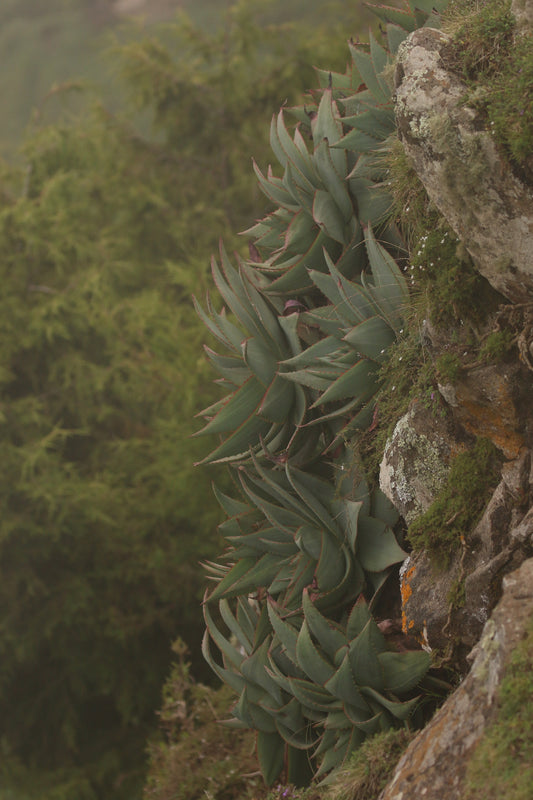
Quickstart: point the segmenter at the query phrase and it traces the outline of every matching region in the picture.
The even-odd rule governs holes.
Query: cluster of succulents
[[[207,350],[226,396],[203,412],[206,423],[200,434],[219,434],[219,442],[204,462],[227,464],[235,480],[235,497],[216,491],[227,518],[220,528],[228,546],[219,562],[206,565],[216,586],[205,598],[204,655],[215,672],[238,693],[232,723],[258,731],[258,755],[265,779],[272,784],[285,768],[287,779],[300,785],[335,768],[368,736],[408,720],[417,702],[416,688],[430,665],[425,651],[392,652],[371,613],[376,596],[391,570],[406,557],[393,532],[398,515],[378,489],[370,490],[355,460],[348,458],[350,432],[371,425],[379,383],[377,374],[389,347],[400,335],[409,298],[407,283],[397,262],[404,244],[388,212],[391,205],[379,156],[395,133],[390,84],[386,69],[406,34],[435,16],[435,3],[425,0],[401,10],[379,6],[374,10],[386,25],[386,48],[371,37],[369,49],[351,44],[352,63],[345,74],[318,73],[323,84],[314,105],[292,111],[298,123],[291,135],[282,110],[271,122],[271,145],[283,171],[282,178],[255,168],[260,187],[276,208],[246,232],[252,241],[249,261],[239,259],[236,268],[224,250],[212,265],[215,286],[223,305],[208,298],[205,310],[197,303],[198,312],[225,352]]]

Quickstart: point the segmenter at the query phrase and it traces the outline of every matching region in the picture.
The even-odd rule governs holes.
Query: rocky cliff
[[[388,438],[379,483],[405,519],[413,551],[401,569],[402,629],[460,675],[460,685],[406,751],[380,800],[402,800],[493,797],[489,766],[482,794],[476,786],[474,761],[499,724],[503,682],[521,642],[529,642],[526,657],[533,657],[529,633],[533,616],[533,245],[533,158],[530,152],[517,160],[496,135],[487,108],[491,77],[474,86],[461,60],[459,40],[440,30],[425,28],[414,31],[400,47],[395,68],[395,108],[400,141],[433,207],[446,222],[489,293],[481,320],[461,319],[450,325],[436,324],[437,314],[428,307],[421,333],[427,358],[441,366],[438,384],[438,411],[415,398]],[[519,0],[512,5],[513,43],[517,50],[531,48],[533,1]],[[509,740],[508,767],[522,757],[519,746]]]

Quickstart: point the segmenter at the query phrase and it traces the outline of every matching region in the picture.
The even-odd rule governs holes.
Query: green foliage
[[[528,800],[533,782],[533,717],[531,676],[533,672],[533,625],[530,624],[528,634],[513,653],[498,692],[498,711],[473,754],[468,766],[468,782],[465,800],[495,800],[504,796],[510,800]]]
[[[452,463],[446,486],[427,511],[410,525],[408,532],[409,540],[415,550],[424,549],[434,560],[437,565],[445,566],[461,546],[461,542],[465,541],[479,519],[488,499],[498,480],[499,457],[496,447],[487,439],[478,439],[472,449],[457,455]]]
[[[148,144],[132,141],[122,127],[96,114],[75,127],[46,130],[26,146],[26,175],[5,174],[0,221],[2,249],[2,369],[1,382],[2,518],[0,530],[1,731],[9,752],[33,770],[69,768],[92,787],[110,786],[122,758],[138,760],[169,661],[168,642],[177,629],[192,642],[196,639],[194,615],[184,612],[198,597],[199,574],[186,564],[212,551],[216,510],[206,499],[208,483],[191,479],[190,468],[202,451],[189,440],[189,418],[197,408],[197,395],[206,391],[205,373],[196,365],[200,331],[187,298],[192,277],[169,259],[182,224],[171,203],[172,177],[159,168]],[[133,795],[133,782],[125,780],[120,791]],[[121,743],[115,740],[119,728],[129,732]],[[172,235],[168,231],[169,217],[176,221]],[[190,331],[185,344],[182,329]]]
[[[204,36],[185,22],[175,30],[178,55],[151,40],[125,48],[124,71],[140,89],[138,108],[152,114],[158,130],[143,137],[130,117],[116,118],[98,106],[71,123],[39,129],[24,145],[22,169],[3,167],[0,218],[2,297],[1,431],[3,516],[0,526],[0,616],[2,781],[14,791],[22,784],[31,798],[138,797],[144,770],[144,745],[170,658],[169,643],[178,632],[198,654],[199,559],[212,557],[218,513],[205,476],[192,475],[191,465],[207,455],[200,441],[192,440],[190,420],[212,394],[206,366],[197,358],[203,331],[190,302],[191,292],[203,293],[207,283],[204,264],[220,233],[231,234],[226,226],[262,208],[243,163],[234,158],[226,183],[219,156],[231,145],[242,156],[252,140],[261,151],[262,103],[273,102],[289,78],[297,91],[299,65],[280,53],[294,33],[264,36],[241,7],[226,35]],[[310,56],[304,35],[295,47]],[[227,192],[230,184],[240,188],[242,199]]]
[[[354,753],[337,775],[335,781],[325,794],[325,800],[376,800],[380,793],[392,776],[397,763],[412,738],[412,734],[404,729],[382,733],[365,742],[359,750]]]
[[[467,101],[474,105],[485,116],[488,128],[495,139],[506,151],[513,164],[531,174],[530,158],[533,142],[533,62],[531,32],[515,35],[515,21],[512,13],[510,0],[496,0],[480,5],[465,0],[451,4],[448,14],[447,26],[453,35],[453,47],[449,57],[452,64],[463,76],[473,91]]]
[[[163,741],[153,740],[150,745],[151,772],[144,793],[145,800],[201,800],[208,795],[211,800],[244,800],[258,795],[259,778],[244,777],[255,771],[254,741],[251,732],[233,730],[221,723],[234,695],[227,686],[216,689],[198,683],[191,674],[190,665],[184,660],[186,650],[179,640],[173,648],[179,657],[165,685],[160,717],[165,736]]]
[[[479,325],[497,306],[502,298],[475,269],[469,255],[454,233],[440,216],[432,212],[425,216],[426,230],[414,244],[411,254],[409,270],[411,286],[415,292],[423,293],[432,323],[441,328],[461,325],[469,321]]]
[[[498,330],[490,333],[484,340],[479,350],[480,359],[484,361],[501,361],[506,359],[509,355],[515,342],[515,335],[513,331],[509,330]]]

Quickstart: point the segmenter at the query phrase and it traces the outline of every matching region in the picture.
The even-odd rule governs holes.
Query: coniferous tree
[[[286,97],[310,83],[309,68],[319,53],[315,38],[286,29],[260,31],[244,2],[231,12],[228,29],[208,37],[184,21],[166,36],[121,46],[117,57],[143,118],[140,130],[133,122],[135,114],[116,118],[97,105],[75,121],[38,129],[25,143],[22,169],[3,166],[0,187],[0,339],[2,344],[0,366],[0,723],[0,791],[13,787],[22,797],[58,800],[138,797],[146,735],[154,724],[160,689],[170,661],[170,642],[178,633],[194,648],[201,633],[199,561],[217,550],[213,532],[218,514],[206,478],[191,470],[205,445],[190,438],[192,417],[209,400],[211,381],[199,348],[206,335],[191,306],[190,294],[203,292],[209,257],[220,235],[226,237],[263,211],[250,164],[252,154],[266,161],[269,116]]]

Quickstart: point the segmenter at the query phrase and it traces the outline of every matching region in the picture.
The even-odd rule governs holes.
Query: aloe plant
[[[209,421],[198,434],[220,434],[223,438],[222,443],[204,460],[209,463],[242,461],[249,458],[249,454],[266,452],[290,454],[296,461],[314,448],[313,436],[301,436],[302,425],[311,418],[308,411],[310,404],[307,391],[299,385],[289,383],[278,374],[278,363],[301,353],[302,346],[298,331],[298,315],[294,313],[284,316],[281,302],[265,296],[252,280],[252,270],[240,261],[238,270],[233,267],[225,251],[221,248],[221,268],[213,258],[212,267],[215,285],[221,297],[233,314],[233,320],[229,319],[224,308],[219,313],[207,297],[207,313],[195,300],[197,311],[209,330],[228,352],[222,356],[206,346],[207,355],[221,376],[219,383],[229,392],[225,397],[200,414]]]
[[[437,24],[442,0],[410,0],[402,10],[375,5],[374,10],[386,25],[386,47],[371,37],[368,48],[350,43],[352,62],[345,74],[318,71],[321,85],[316,105],[292,110],[299,122],[293,134],[287,129],[283,110],[271,123],[271,145],[284,173],[281,178],[255,167],[260,186],[276,209],[246,232],[253,241],[253,259],[234,268],[222,248],[219,265],[213,260],[214,281],[226,308],[218,312],[208,297],[206,311],[196,306],[205,323],[227,352],[222,355],[207,349],[227,396],[202,413],[208,422],[200,433],[218,433],[223,439],[205,461],[228,463],[235,471],[240,497],[216,493],[228,519],[220,526],[228,547],[219,562],[206,565],[215,586],[205,599],[204,655],[214,671],[238,693],[231,723],[257,730],[259,763],[268,784],[287,767],[289,780],[300,784],[335,769],[366,737],[408,720],[417,702],[415,690],[431,663],[426,652],[391,652],[372,614],[373,603],[392,568],[406,556],[393,534],[397,514],[379,490],[372,491],[345,459],[350,432],[370,422],[378,385],[376,375],[388,348],[401,332],[408,299],[407,285],[395,259],[403,245],[387,214],[390,203],[379,156],[395,134],[388,66],[407,33],[426,22]]]
[[[209,420],[199,434],[220,434],[226,438],[205,460],[209,462],[245,462],[253,455],[269,454],[301,464],[330,446],[351,430],[368,422],[373,411],[373,402],[379,387],[376,375],[388,347],[398,336],[408,300],[407,283],[388,251],[376,241],[370,227],[363,232],[370,272],[361,274],[358,283],[345,278],[326,252],[324,256],[328,274],[309,269],[310,280],[328,303],[306,312],[300,304],[284,317],[281,300],[265,294],[254,282],[261,282],[253,269],[241,263],[238,272],[231,264],[225,252],[221,250],[221,268],[213,261],[214,280],[220,294],[239,324],[230,321],[225,312],[216,312],[208,299],[208,314],[197,303],[197,309],[209,329],[231,355],[220,355],[206,347],[207,354],[222,377],[221,384],[230,391],[222,400],[200,413]]]
[[[340,145],[346,133],[331,88],[325,88],[310,123],[311,153],[298,127],[292,138],[286,128],[283,109],[272,122],[270,139],[272,148],[284,171],[282,179],[275,177],[270,167],[265,177],[255,164],[260,187],[266,196],[276,204],[276,210],[245,232],[253,241],[260,258],[254,265],[268,279],[268,293],[304,296],[314,289],[308,270],[327,272],[327,258],[331,259],[343,274],[356,277],[369,265],[365,248],[357,246],[363,241],[363,226],[380,226],[380,239],[396,247],[401,244],[396,228],[385,221],[392,201],[384,190],[374,191],[374,182],[358,166],[357,158]]]
[[[310,277],[330,303],[301,315],[303,324],[320,330],[322,338],[305,350],[282,363],[283,377],[314,390],[319,393],[310,409],[324,409],[309,425],[328,422],[333,432],[335,420],[340,422],[333,443],[350,432],[369,423],[373,413],[375,396],[379,389],[378,369],[385,359],[387,350],[401,332],[405,313],[409,300],[407,284],[394,259],[375,239],[370,227],[364,233],[369,262],[369,274],[362,273],[358,282],[352,281],[342,275],[327,255],[328,274],[310,270]]]

